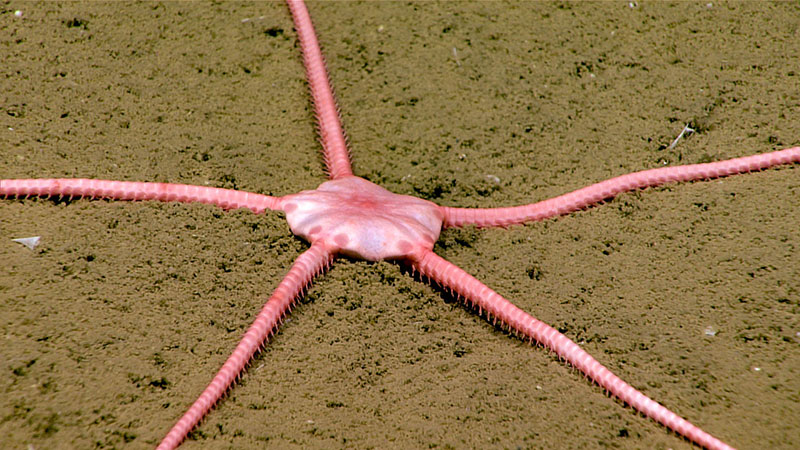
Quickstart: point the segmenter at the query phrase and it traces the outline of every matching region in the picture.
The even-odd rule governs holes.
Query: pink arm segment
[[[536,203],[514,207],[496,208],[466,208],[440,207],[445,215],[443,227],[459,227],[470,224],[480,227],[500,227],[542,220],[580,210],[627,191],[660,185],[671,182],[701,180],[710,179],[761,170],[775,166],[793,163],[800,163],[800,146],[779,151],[716,162],[645,170],[612,178],[557,197]]]
[[[294,302],[311,282],[312,278],[320,273],[330,265],[333,255],[324,245],[315,244],[297,258],[288,273],[275,290],[231,355],[200,396],[168,433],[157,448],[159,450],[175,449],[224,394],[241,374],[254,355],[264,344],[291,309]]]
[[[306,6],[302,1],[294,0],[286,0],[291,11],[301,46],[308,80],[316,113],[325,162],[331,180],[353,175],[348,151],[335,99],[329,81],[324,61],[312,23]]]
[[[516,332],[548,348],[564,359],[613,395],[640,412],[664,425],[693,442],[703,447],[711,449],[732,449],[732,448],[669,410],[640,392],[615,375],[574,342],[553,328],[528,314],[458,267],[430,251],[426,251],[412,258],[412,265],[421,273],[449,290],[453,291],[469,305],[476,307],[480,314],[485,313],[489,319],[499,320]]]
[[[260,194],[217,188],[181,184],[142,182],[132,182],[86,179],[16,179],[14,180],[0,180],[0,197],[17,197],[44,196],[104,198],[120,200],[157,200],[167,202],[173,201],[186,203],[197,202],[215,205],[227,209],[247,208],[258,214],[267,210],[281,210],[281,199]]]

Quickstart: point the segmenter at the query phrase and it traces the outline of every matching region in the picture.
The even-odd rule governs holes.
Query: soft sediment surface
[[[510,4],[340,3],[310,4],[349,136],[356,173],[393,191],[459,207],[507,206],[541,200],[623,173],[668,165],[708,162],[789,147],[800,143],[797,7],[794,3],[694,3]],[[565,333],[629,383],[707,431],[740,448],[797,448],[800,430],[800,178],[797,166],[707,182],[672,185],[624,195],[604,205],[554,220],[501,230],[446,230],[435,250],[531,313]],[[207,205],[0,199],[0,434],[8,448],[151,448],[209,382],[293,260],[308,245],[292,236],[281,213],[223,212]],[[324,178],[301,60],[287,8],[277,3],[165,4],[11,4],[0,15],[3,62],[0,125],[0,178],[69,177],[190,183],[282,195],[316,187]],[[689,448],[689,444],[615,401],[546,352],[507,335],[396,264],[339,261],[318,280],[237,385],[186,443],[186,448]],[[34,252],[10,239],[42,236]],[[687,123],[697,131],[667,148]]]

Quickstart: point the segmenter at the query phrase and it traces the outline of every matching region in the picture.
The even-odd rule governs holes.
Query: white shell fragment
[[[27,247],[31,250],[35,250],[34,249],[38,244],[40,240],[40,236],[36,236],[34,237],[20,238],[12,239],[12,241],[19,243]]]

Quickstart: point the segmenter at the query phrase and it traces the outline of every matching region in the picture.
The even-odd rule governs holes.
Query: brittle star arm
[[[215,205],[225,209],[247,208],[256,213],[261,213],[268,209],[273,210],[282,210],[281,198],[266,195],[227,189],[181,184],[145,182],[133,182],[86,179],[63,179],[20,179],[0,180],[0,197],[28,197],[32,196],[51,197],[77,197],[102,198],[120,200],[155,200],[167,202],[173,201],[186,203],[197,202]]]
[[[574,367],[578,369],[608,392],[640,412],[662,424],[700,446],[711,449],[732,449],[728,445],[702,430],[651,399],[615,375],[574,342],[552,327],[531,316],[460,268],[437,255],[428,249],[411,257],[410,262],[415,269],[464,300],[466,304],[475,308],[493,322],[500,321],[515,332],[550,349]]]
[[[715,162],[653,169],[631,173],[606,180],[554,198],[531,204],[513,207],[495,208],[467,208],[441,207],[444,214],[444,227],[459,227],[471,224],[480,227],[502,227],[545,219],[566,214],[589,207],[624,192],[656,186],[671,182],[705,180],[767,169],[776,166],[800,162],[800,146],[779,151]]]
[[[315,243],[297,258],[286,276],[279,284],[235,349],[208,386],[164,438],[157,449],[162,450],[177,448],[186,437],[240,376],[257,351],[261,349],[280,324],[284,316],[290,311],[295,300],[303,294],[313,278],[329,266],[333,258],[333,252],[323,244]]]
[[[287,0],[295,25],[302,51],[306,73],[315,109],[325,164],[331,180],[353,175],[349,154],[336,102],[329,80],[324,60],[307,8],[301,0]]]

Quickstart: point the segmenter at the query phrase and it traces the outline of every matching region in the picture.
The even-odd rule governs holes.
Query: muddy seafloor
[[[310,5],[349,136],[356,173],[391,190],[451,206],[490,207],[536,202],[626,172],[669,165],[706,162],[770,151],[800,144],[800,10],[796,3],[611,3],[598,4],[544,3],[335,3]],[[672,185],[621,196],[597,208],[508,230],[447,229],[434,250],[573,339],[629,383],[707,431],[740,448],[797,448],[800,437],[800,167],[794,166],[715,181]],[[281,213],[226,212],[206,205],[9,199],[0,201],[0,432],[4,448],[146,448],[154,446],[208,383],[305,244],[291,235]],[[287,9],[279,3],[132,4],[6,2],[0,14],[0,177],[74,177],[189,183],[281,195],[313,188],[324,179],[299,49]],[[318,280],[233,390],[193,434],[185,448],[687,448],[690,444],[622,405],[545,351],[511,337],[394,264],[339,261]],[[32,252],[9,239],[37,235],[42,243]],[[666,148],[688,122],[698,132]]]

